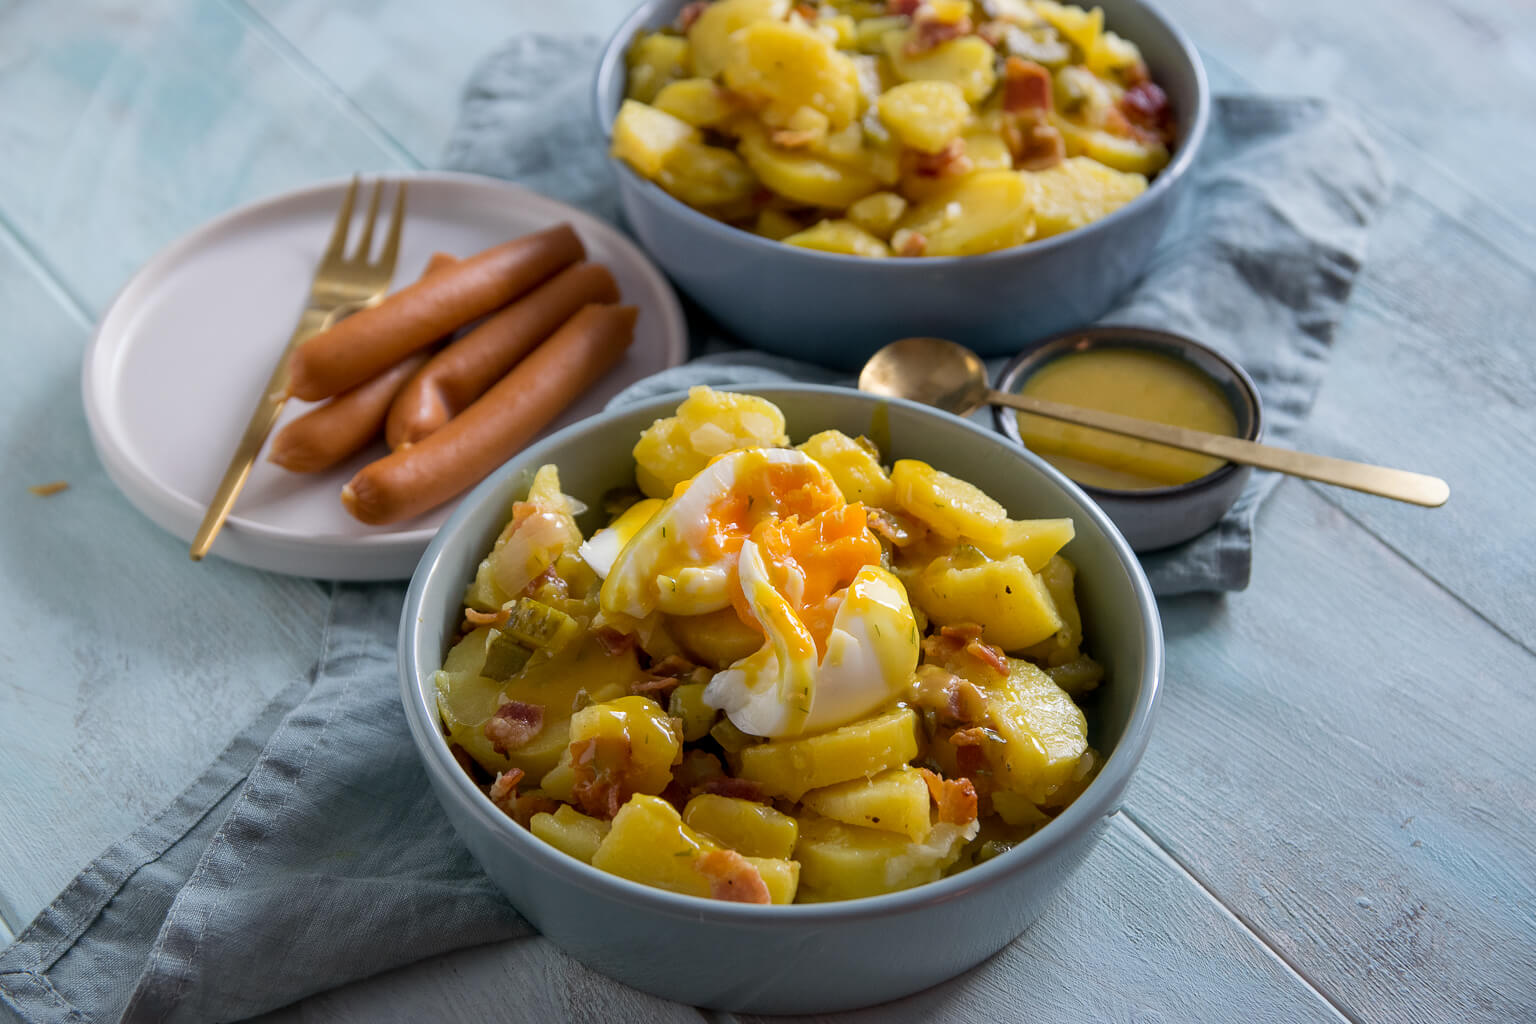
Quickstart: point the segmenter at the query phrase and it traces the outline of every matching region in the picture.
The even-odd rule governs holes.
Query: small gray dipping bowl
[[[1136,552],[1149,552],[1176,545],[1197,536],[1216,524],[1233,504],[1251,476],[1251,467],[1228,463],[1208,475],[1182,485],[1136,490],[1121,490],[1079,485],[1112,519]],[[1073,331],[1049,340],[1017,356],[1002,371],[995,389],[1005,392],[1018,392],[1026,379],[1055,357],[1099,347],[1136,347],[1165,354],[1192,364],[1217,384],[1229,400],[1237,419],[1238,436],[1253,441],[1262,441],[1264,426],[1261,400],[1256,386],[1240,365],[1193,339],[1162,331],[1132,327],[1104,326]],[[1022,446],[1016,411],[1000,406],[992,407],[997,429]]]
[[[600,973],[674,1001],[736,1011],[774,1013],[828,1012],[880,1003],[935,985],[990,957],[1036,920],[1105,829],[1146,746],[1163,673],[1163,640],[1153,595],[1134,555],[1106,516],[1074,485],[1042,461],[993,433],[926,407],[831,387],[781,386],[749,389],[781,407],[796,442],[824,428],[888,439],[887,458],[919,458],[983,486],[1017,516],[1073,517],[1077,534],[1065,552],[1075,563],[1088,650],[1106,666],[1106,680],[1086,706],[1094,746],[1107,758],[1098,777],[1072,805],[1020,846],[961,874],[903,892],[837,903],[764,907],[712,901],[651,888],[594,869],[536,838],[494,807],[453,759],[438,722],[433,681],[462,615],[461,594],[539,465],[557,464],[563,488],[596,509],[605,490],[633,482],[632,446],[643,427],[675,410],[680,394],[587,419],[528,448],[466,496],[426,551],[409,587],[398,639],[404,715],[435,794],[462,840],[518,910],[552,942]],[[580,525],[589,532],[597,524],[590,513]]]
[[[1179,124],[1173,159],[1140,197],[1101,220],[1064,234],[995,253],[956,258],[868,259],[787,246],[715,220],[677,200],[614,159],[622,209],[629,226],[648,253],[681,288],[740,339],[761,349],[841,369],[854,369],[882,345],[906,336],[937,336],[955,340],[986,356],[1017,352],[1020,342],[1038,339],[1094,320],[1142,273],[1188,179],[1206,133],[1210,101],[1205,72],[1193,44],[1156,8],[1143,0],[1095,0],[1104,10],[1107,28],[1138,44],[1155,80],[1169,96]],[[626,87],[625,51],[636,33],[670,24],[686,0],[647,0],[625,21],[607,44],[595,81],[595,104],[601,137],[607,140]]]

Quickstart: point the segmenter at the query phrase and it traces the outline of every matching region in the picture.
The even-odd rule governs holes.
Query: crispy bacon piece
[[[924,177],[946,177],[968,174],[975,166],[965,151],[965,143],[963,138],[956,138],[938,153],[916,153],[913,166],[916,173]]]
[[[1008,675],[1008,666],[1006,657],[999,647],[976,638],[965,643],[964,651],[1000,675]]]
[[[525,774],[521,768],[513,768],[504,773],[499,773],[490,787],[488,795],[495,806],[512,816],[517,793],[516,789]]]
[[[1010,56],[1005,60],[1004,75],[1003,110],[1010,112],[1018,112],[1028,110],[1049,110],[1052,105],[1052,81],[1050,71],[1038,63],[1016,56]]]
[[[887,13],[893,15],[913,16],[921,5],[921,0],[887,0]]]
[[[1167,95],[1160,87],[1150,80],[1143,80],[1127,89],[1117,105],[1117,109],[1124,116],[1138,136],[1146,140],[1169,141],[1173,135],[1173,122],[1172,111]]]
[[[818,141],[821,137],[818,133],[808,130],[777,129],[771,135],[771,140],[775,146],[788,149],[807,147]]]
[[[450,751],[455,760],[471,779],[479,780],[482,776],[481,771],[472,757],[464,747],[457,743],[450,743]]]
[[[981,640],[982,627],[972,622],[942,626],[938,633],[923,639],[923,650],[928,662],[940,665],[954,667],[955,659],[963,654],[995,674],[1006,675],[1008,670],[1006,657],[1000,648]]]
[[[514,820],[524,828],[528,828],[532,817],[539,813],[553,813],[562,805],[559,801],[539,791],[535,791],[517,796],[509,813]]]
[[[903,50],[909,56],[916,56],[932,50],[944,42],[973,33],[973,24],[969,18],[963,16],[957,21],[939,20],[928,7],[919,6],[914,15],[913,32]]]
[[[505,608],[499,610],[493,613],[483,612],[470,608],[465,608],[464,628],[466,632],[482,626],[501,627],[510,619],[510,610]]]
[[[766,884],[757,868],[735,851],[727,848],[706,852],[697,861],[698,869],[711,883],[711,898],[741,903],[768,904],[772,900]]]
[[[816,21],[819,15],[817,8],[808,3],[797,3],[794,7],[795,12],[806,21],[811,22]]]
[[[679,12],[674,24],[679,31],[686,33],[709,6],[709,0],[694,0],[683,7]]]
[[[911,701],[918,707],[939,712],[943,724],[976,724],[985,720],[987,709],[986,698],[976,685],[936,665],[927,664],[917,667]]]
[[[765,795],[760,785],[754,781],[728,776],[723,774],[705,780],[695,788],[695,795],[700,792],[722,796],[756,801],[766,802]]]
[[[683,761],[673,769],[672,779],[661,795],[680,810],[684,807],[689,799],[714,779],[725,778],[723,766],[715,755],[696,749],[685,751]]]
[[[482,731],[498,753],[505,755],[525,745],[542,731],[544,722],[544,708],[540,705],[509,700],[501,704],[492,718],[486,721]]]
[[[955,731],[949,738],[949,742],[956,750],[956,763],[961,774],[972,777],[978,772],[986,768],[985,744],[990,740],[989,731],[980,727],[972,727]]]
[[[909,230],[897,232],[892,240],[898,256],[913,258],[920,257],[925,254],[928,241],[927,237],[920,232]]]
[[[648,669],[647,675],[631,683],[628,691],[634,695],[642,695],[660,698],[666,695],[697,668],[695,664],[679,655],[673,654],[663,658]]]
[[[942,626],[939,631],[939,635],[949,639],[958,640],[963,642],[979,638],[983,632],[983,627],[975,623],[961,623]]]
[[[941,822],[964,825],[976,820],[978,812],[978,796],[975,788],[969,779],[946,780],[927,768],[919,768],[919,772],[923,775],[932,799],[937,806],[937,820]]]
[[[634,791],[628,777],[631,764],[631,749],[627,738],[601,736],[573,742],[570,746],[575,781],[572,790],[573,797],[580,809],[591,816],[612,819]]]
[[[594,631],[595,638],[609,656],[619,656],[634,649],[636,643],[634,635],[624,633],[610,626],[603,626]]]

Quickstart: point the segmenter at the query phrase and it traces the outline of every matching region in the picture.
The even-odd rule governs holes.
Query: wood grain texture
[[[1201,889],[1133,824],[1119,815],[1055,904],[1030,930],[991,959],[956,980],[899,1001],[851,1013],[801,1019],[831,1022],[913,1022],[1006,1020],[1140,1022],[1207,1020],[1304,1022],[1341,1020],[1338,1013]],[[766,1024],[778,1018],[743,1016],[740,1020]]]
[[[334,92],[323,91],[284,53],[224,4],[170,0],[86,0],[71,4],[19,3],[0,5],[0,134],[8,157],[0,162],[0,213],[94,315],[140,264],[177,236],[244,202],[326,178],[408,165],[373,126],[356,117]]]
[[[135,511],[104,474],[91,448],[80,399],[79,358],[87,330],[9,236],[0,234],[0,304],[10,338],[0,349],[0,375],[10,390],[0,409],[0,476],[6,483],[0,557],[0,747],[0,918],[18,931],[92,856],[142,822],[197,774],[279,689],[312,670],[327,602],[322,588],[310,581],[265,575],[217,561],[194,566],[182,545]],[[68,489],[45,499],[28,493],[28,485],[67,481]]]
[[[1262,543],[1249,593],[1227,600],[1192,598],[1164,603],[1169,679],[1160,723],[1125,805],[1132,818],[1346,1013],[1362,1020],[1512,1021],[1536,1017],[1536,767],[1529,756],[1536,711],[1532,657],[1444,591],[1426,588],[1420,573],[1303,484],[1284,483],[1261,519]]]
[[[700,1024],[704,1017],[695,1009],[654,997],[609,980],[572,960],[541,936],[474,948],[427,960],[399,971],[331,991],[255,1019],[258,1024],[412,1024],[425,1020],[458,1021],[494,1021],[498,1024],[544,1024],[555,1021],[650,1022]]]

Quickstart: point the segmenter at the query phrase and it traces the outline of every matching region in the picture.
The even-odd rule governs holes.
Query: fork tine
[[[404,217],[407,187],[405,181],[400,181],[397,187],[391,223],[380,256],[379,264],[387,273],[392,273],[396,262]]]
[[[371,195],[362,233],[353,257],[355,261],[362,263],[369,262],[372,250],[374,229],[377,218],[383,186],[383,182],[379,181],[374,184]]]
[[[326,261],[340,259],[344,253],[346,239],[349,232],[359,180],[355,174],[345,195],[343,203],[337,217],[331,238],[323,258]]]

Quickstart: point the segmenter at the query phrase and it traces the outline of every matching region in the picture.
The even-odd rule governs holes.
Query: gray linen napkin
[[[0,1004],[27,1021],[189,1021],[240,1018],[452,948],[533,934],[469,857],[429,792],[398,703],[393,646],[403,591],[397,585],[337,585],[316,676],[287,688],[167,809],[91,863],[0,955]],[[1261,386],[1277,440],[1291,435],[1312,401],[1337,317],[1362,255],[1366,228],[1388,187],[1377,152],[1346,119],[1313,101],[1227,100],[1219,102],[1195,193],[1146,278],[1110,318],[1173,327],[1227,349],[1244,363]],[[583,110],[598,41],[581,37],[523,37],[491,57],[474,73],[446,163],[453,168],[499,174],[611,217],[614,203],[601,142]],[[1241,587],[1246,581],[1254,510],[1274,481],[1260,474],[1217,532],[1146,562],[1159,592]],[[727,351],[700,318],[694,343],[704,359],[642,382],[614,401],[622,402],[699,383],[729,385],[790,379],[833,380],[830,372],[747,351]]]

